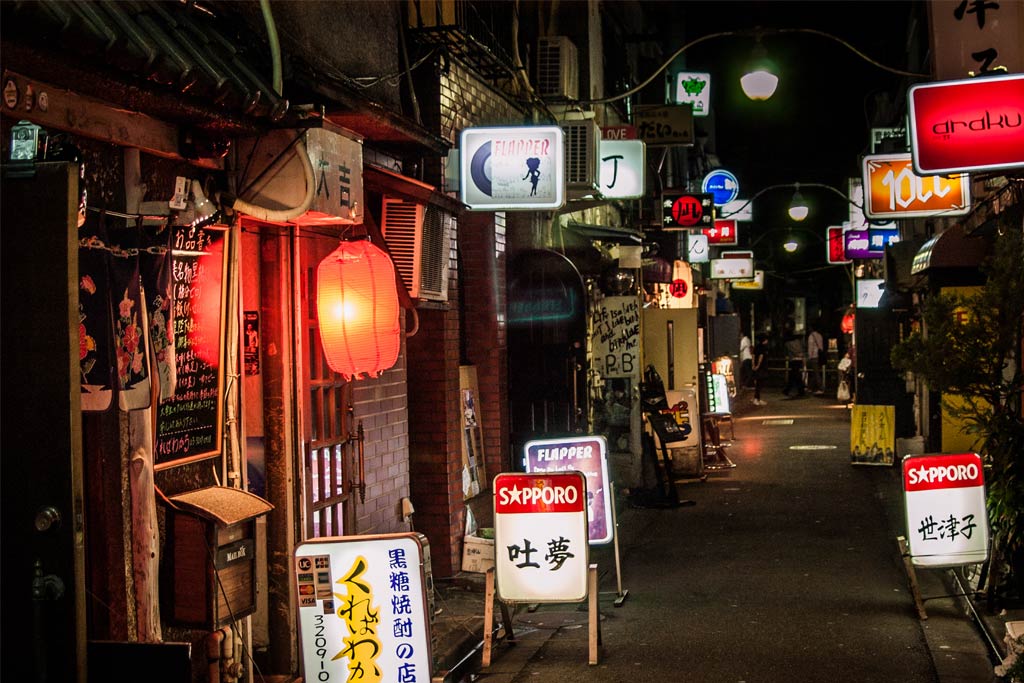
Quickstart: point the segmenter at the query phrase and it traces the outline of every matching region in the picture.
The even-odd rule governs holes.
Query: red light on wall
[[[400,349],[401,337],[398,296],[394,266],[387,254],[367,240],[345,241],[321,262],[317,271],[317,309],[320,335],[328,365],[347,379],[361,376],[376,377],[395,364]]]
[[[930,175],[1024,167],[1024,74],[1014,74],[1009,76],[989,77],[915,85],[908,90],[910,132],[914,170],[921,175]]]

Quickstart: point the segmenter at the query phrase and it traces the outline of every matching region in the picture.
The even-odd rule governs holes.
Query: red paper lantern
[[[386,253],[367,240],[345,241],[319,264],[317,275],[317,307],[320,335],[328,366],[348,379],[364,374],[369,377],[376,377],[395,364],[400,349],[401,335],[399,304],[394,265]]]

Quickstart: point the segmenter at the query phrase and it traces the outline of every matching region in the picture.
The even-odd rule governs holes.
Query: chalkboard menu
[[[224,315],[226,291],[224,285],[227,226],[215,225],[206,227],[174,226],[172,238],[171,291],[176,379],[174,393],[160,402],[157,410],[155,468],[159,469],[220,455],[222,442],[223,355],[225,335]]]

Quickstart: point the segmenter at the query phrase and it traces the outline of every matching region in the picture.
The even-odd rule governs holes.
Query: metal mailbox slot
[[[273,509],[270,503],[256,495],[240,489],[214,486],[169,497],[172,507],[168,510],[167,523],[168,556],[163,579],[164,613],[169,620],[181,626],[214,630],[234,620],[251,614],[256,610],[255,539],[255,519]]]

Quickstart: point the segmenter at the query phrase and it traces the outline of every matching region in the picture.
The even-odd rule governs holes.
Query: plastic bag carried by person
[[[840,381],[838,386],[837,393],[837,400],[842,401],[849,401],[851,397],[849,386],[848,382],[845,379]]]

